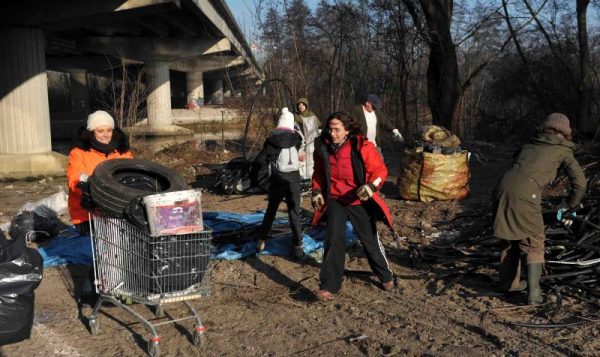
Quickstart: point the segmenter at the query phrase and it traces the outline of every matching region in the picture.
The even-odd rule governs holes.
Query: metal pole
[[[225,111],[221,111],[222,117],[222,124],[221,128],[222,134],[222,149],[224,153],[225,151],[224,136],[224,117]]]

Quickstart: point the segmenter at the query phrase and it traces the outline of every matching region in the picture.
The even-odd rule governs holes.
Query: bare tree
[[[456,125],[460,114],[460,99],[462,95],[462,91],[455,46],[452,39],[451,28],[453,8],[453,0],[418,0],[427,25],[427,29],[429,49],[429,61],[427,73],[428,101],[432,116],[433,123],[453,130],[457,129]],[[403,0],[416,25],[420,28],[421,21],[415,4],[410,0]]]
[[[590,0],[577,0],[577,5],[576,9],[577,13],[578,38],[579,48],[579,56],[580,78],[578,90],[579,94],[579,99],[577,111],[577,125],[580,130],[587,130],[591,129],[590,116],[590,107],[592,96],[593,87],[592,78],[592,71],[590,61],[590,56],[588,43],[587,20],[587,10]]]

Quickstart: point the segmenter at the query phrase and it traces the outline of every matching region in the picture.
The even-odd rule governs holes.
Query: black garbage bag
[[[210,259],[210,252],[209,241],[201,239],[193,240],[185,239],[186,235],[178,236],[176,235],[156,237],[154,242],[151,246],[151,276],[153,277],[151,291],[158,293],[168,293],[182,291],[202,282]]]
[[[43,275],[43,259],[36,249],[27,248],[25,244],[25,236],[21,236],[11,241],[7,240],[4,234],[0,229],[0,345],[22,341],[30,337],[34,315],[34,290],[40,285]]]
[[[125,208],[124,212],[125,216],[133,225],[142,230],[145,234],[150,234],[150,228],[147,216],[145,206],[142,204],[144,196],[140,196],[131,200]]]
[[[31,241],[41,241],[58,235],[59,231],[57,220],[55,218],[43,217],[32,211],[24,211],[13,217],[9,230],[9,235],[15,240],[20,240],[20,238],[27,238]]]

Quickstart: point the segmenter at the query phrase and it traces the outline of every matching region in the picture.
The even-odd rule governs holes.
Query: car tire
[[[178,173],[164,166],[142,159],[114,159],[103,162],[96,167],[93,174],[90,178],[90,194],[93,202],[104,213],[117,218],[123,218],[125,208],[133,198],[148,195],[186,190],[188,185],[185,179]],[[127,182],[139,178],[143,182],[149,182],[153,180],[156,190],[138,187]]]

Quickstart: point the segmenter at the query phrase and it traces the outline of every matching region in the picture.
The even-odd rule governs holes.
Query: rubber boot
[[[543,267],[543,263],[532,263],[527,265],[527,269],[528,291],[528,305],[535,305],[544,302],[541,294],[540,281],[541,276]]]
[[[523,291],[527,288],[526,282],[520,280],[521,265],[520,252],[521,251],[511,246],[510,249],[502,251],[499,272],[499,287],[500,291]]]

